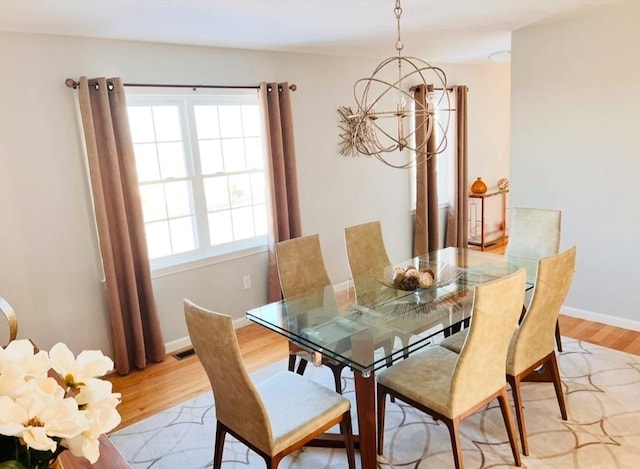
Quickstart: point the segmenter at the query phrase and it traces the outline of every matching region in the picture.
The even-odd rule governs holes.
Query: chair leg
[[[305,370],[308,363],[307,359],[301,358],[297,368],[296,373],[300,375],[303,375]]]
[[[344,415],[342,420],[340,424],[340,428],[342,433],[344,437],[346,453],[347,453],[348,469],[355,469],[355,451],[351,419],[351,414],[348,410]]]
[[[522,399],[520,388],[521,381],[519,376],[515,376],[507,375],[507,380],[512,390],[512,394],[513,396],[517,422],[523,454],[529,456],[528,443],[524,415]]]
[[[562,384],[560,379],[559,370],[558,366],[555,352],[552,353],[548,362],[550,366],[550,371],[552,375],[552,378],[556,395],[560,409],[563,421],[568,419],[566,405],[563,394],[562,388]]]
[[[379,455],[383,455],[384,433],[385,419],[386,399],[387,393],[385,388],[379,385],[378,384],[377,391],[377,417],[378,422],[377,427],[378,434],[377,437],[377,450]]]
[[[443,419],[443,421],[448,428],[450,435],[455,467],[457,469],[462,469],[463,467],[462,449],[461,446],[459,430],[460,419],[458,418],[453,420],[447,419]]]
[[[404,350],[403,353],[403,357],[404,359],[408,358],[409,354],[408,350],[409,342],[411,336],[408,334],[402,334],[400,337],[401,342]]]
[[[522,464],[517,442],[515,435],[515,429],[509,405],[506,387],[501,390],[498,398],[509,439],[516,466],[521,467]]]
[[[557,319],[556,323],[555,332],[555,337],[558,351],[561,352],[563,351],[561,340],[561,335],[559,326],[559,322]]]
[[[345,366],[341,364],[327,363],[323,363],[330,368],[333,374],[334,379],[335,389],[337,393],[342,394],[342,390],[341,373]]]
[[[224,446],[226,431],[226,427],[218,421],[216,424],[216,430],[214,450],[214,454],[213,469],[220,469],[222,462],[222,455]]]
[[[387,358],[386,361],[387,367],[389,367],[393,365],[393,359],[389,357],[391,357],[393,351],[394,339],[395,338],[391,338],[389,339],[384,341],[383,348],[384,352],[385,350],[385,355],[390,358]]]
[[[266,455],[265,454],[264,458],[266,465],[266,469],[275,469],[278,467],[281,457],[270,457]]]
[[[291,353],[289,354],[288,365],[288,370],[292,372],[295,370],[296,360],[297,356],[295,354]]]

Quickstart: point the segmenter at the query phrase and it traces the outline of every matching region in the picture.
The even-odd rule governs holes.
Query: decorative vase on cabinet
[[[470,189],[473,194],[483,194],[487,192],[487,187],[483,180],[479,176],[476,181],[472,184]]]

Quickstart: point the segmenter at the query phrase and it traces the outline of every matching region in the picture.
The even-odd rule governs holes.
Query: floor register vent
[[[178,352],[173,355],[177,360],[181,360],[190,356],[195,355],[195,351],[193,348],[189,348],[182,351]]]

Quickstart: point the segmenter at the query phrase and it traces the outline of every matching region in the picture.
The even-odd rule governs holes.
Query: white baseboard
[[[179,350],[187,348],[191,346],[191,341],[188,335],[187,336],[174,340],[165,344],[165,348],[166,354],[170,354],[175,352]],[[245,318],[241,318],[233,321],[236,329],[246,326],[251,322]]]
[[[635,331],[640,331],[640,321],[636,321],[632,320],[590,311],[569,307],[563,306],[560,313],[568,316],[591,321]]]

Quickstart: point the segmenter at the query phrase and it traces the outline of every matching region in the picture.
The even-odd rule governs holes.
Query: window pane
[[[182,140],[179,114],[177,106],[153,106],[153,113],[155,130],[156,141],[169,141]]]
[[[164,179],[186,177],[186,167],[182,142],[173,142],[169,143],[158,143],[158,152],[162,178]]]
[[[246,170],[244,147],[244,143],[242,139],[229,139],[227,140],[222,140],[222,146],[224,162],[224,167],[226,172],[237,172]]]
[[[172,245],[174,254],[191,251],[196,248],[194,233],[194,226],[192,217],[186,217],[175,219],[169,221]]]
[[[260,172],[251,174],[251,185],[252,199],[254,204],[261,203],[265,203],[265,186],[264,173]]]
[[[154,259],[155,258],[164,257],[172,254],[168,225],[167,221],[160,221],[162,222],[145,223],[147,243],[150,258]]]
[[[264,169],[264,159],[262,141],[258,136],[254,138],[248,138],[244,141],[247,164],[248,169]]]
[[[128,116],[132,139],[133,143],[146,142],[153,142],[155,139],[151,109],[149,106],[132,106],[128,108]]]
[[[254,219],[255,235],[258,236],[267,234],[267,220],[266,205],[262,204],[263,205],[254,205]]]
[[[148,181],[152,181],[160,179],[160,172],[157,158],[156,147],[155,143],[150,143],[146,144],[134,144],[134,150],[138,180],[143,182]]]
[[[223,138],[238,137],[242,137],[242,128],[241,107],[236,105],[222,105],[218,107],[220,123],[220,136]]]
[[[254,236],[253,215],[253,211],[252,207],[246,207],[244,208],[236,209],[232,210],[233,230],[235,240],[246,239],[250,238]]]
[[[254,105],[248,106],[242,106],[242,112],[244,132],[243,132],[245,137],[251,137],[260,136],[262,133],[262,127],[259,112],[258,106]]]
[[[142,204],[144,219],[145,222],[151,221],[155,221],[167,218],[167,216],[163,186],[160,182],[156,184],[148,184],[140,186],[140,192]]]
[[[193,213],[190,195],[190,183],[186,181],[178,181],[180,182],[165,183],[165,192],[167,203],[167,207],[168,217],[173,218],[183,216],[192,215]]]
[[[250,205],[251,201],[251,187],[250,176],[246,174],[230,176],[228,179],[229,183],[230,199],[232,207],[236,207]]]
[[[219,138],[220,136],[218,120],[217,106],[199,105],[193,107],[196,120],[196,124],[197,138],[201,139],[214,138]]]
[[[200,140],[199,145],[202,174],[213,174],[220,173],[224,171],[222,156],[221,143],[219,139],[214,140]]]
[[[209,213],[208,217],[210,237],[210,245],[217,245],[232,242],[233,240],[233,234],[231,220],[231,215],[230,211],[226,210],[221,212]]]
[[[228,208],[230,204],[229,201],[229,193],[226,176],[219,177],[212,177],[204,179],[204,186],[207,210],[210,211],[218,210]]]

